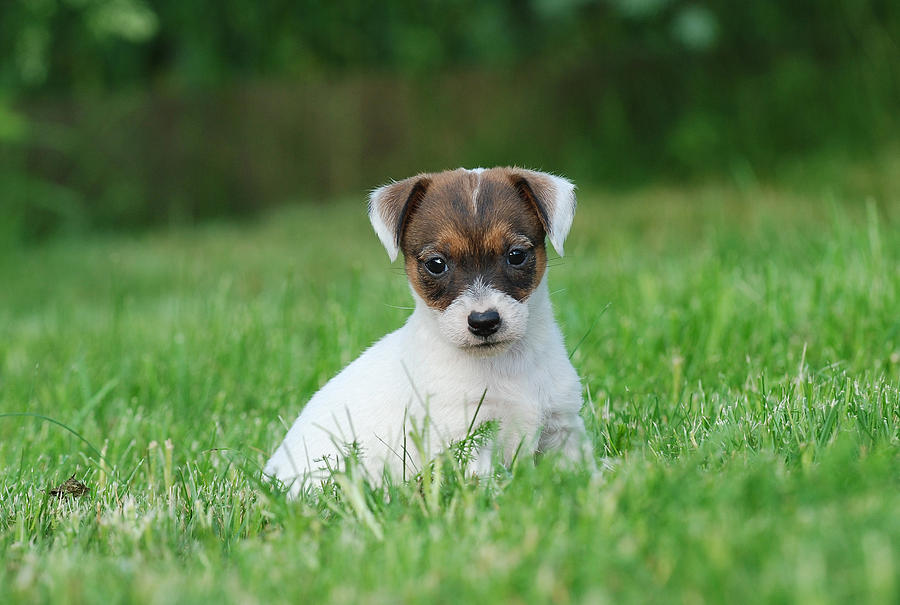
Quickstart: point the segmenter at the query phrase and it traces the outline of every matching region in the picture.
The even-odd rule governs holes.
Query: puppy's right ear
[[[368,212],[371,223],[375,231],[388,253],[389,257],[392,262],[397,258],[403,234],[410,217],[426,192],[431,182],[430,176],[423,174],[380,187],[371,192],[368,207]]]

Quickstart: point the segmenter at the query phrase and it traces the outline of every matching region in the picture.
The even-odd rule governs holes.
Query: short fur
[[[385,471],[397,478],[410,477],[424,462],[466,435],[478,408],[477,423],[497,419],[500,429],[496,445],[480,452],[471,470],[482,473],[491,471],[495,448],[505,463],[517,453],[560,449],[567,460],[585,460],[589,449],[579,412],[582,404],[580,381],[567,356],[561,334],[553,318],[546,281],[546,236],[560,254],[575,211],[574,187],[568,181],[551,175],[515,168],[494,168],[423,174],[374,190],[369,201],[370,221],[392,260],[402,251],[416,307],[405,325],[373,345],[314,395],[267,464],[265,472],[285,482],[295,496],[307,480],[314,483],[327,477],[331,469],[340,467],[347,444],[356,443],[362,451],[363,468],[376,483]],[[488,329],[476,329],[472,322],[492,311],[499,320]],[[411,445],[410,432],[422,435],[424,452]]]

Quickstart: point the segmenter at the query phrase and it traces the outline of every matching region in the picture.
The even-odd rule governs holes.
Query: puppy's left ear
[[[403,234],[410,217],[427,190],[431,182],[429,175],[423,174],[383,186],[372,191],[369,198],[368,211],[370,221],[375,231],[388,253],[389,257],[392,262],[397,258]]]
[[[512,169],[510,176],[520,198],[534,208],[540,219],[551,243],[560,256],[564,255],[563,245],[572,223],[576,207],[575,186],[567,179],[546,173],[528,170]]]

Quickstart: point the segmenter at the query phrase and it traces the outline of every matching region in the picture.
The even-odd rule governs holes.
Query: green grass
[[[486,482],[462,481],[452,473],[376,492],[349,476],[328,497],[289,504],[259,478],[259,467],[313,391],[378,337],[402,324],[411,300],[400,266],[391,267],[364,217],[360,199],[286,209],[247,226],[224,224],[140,235],[65,239],[0,254],[0,412],[43,415],[0,417],[0,591],[4,602],[106,603],[449,602],[898,602],[900,588],[900,193],[891,187],[873,199],[847,192],[808,195],[778,187],[708,185],[682,189],[660,188],[619,196],[584,192],[565,258],[552,261],[550,283],[557,315],[585,386],[585,416],[598,456],[611,458],[614,467],[601,476],[555,470],[552,464],[522,459]],[[60,501],[46,492],[74,474],[91,488],[87,496]]]

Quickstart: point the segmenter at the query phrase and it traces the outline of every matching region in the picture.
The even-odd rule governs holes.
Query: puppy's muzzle
[[[468,327],[470,332],[476,336],[487,337],[497,332],[501,324],[501,319],[499,314],[495,309],[490,309],[483,312],[472,311],[468,317]]]

